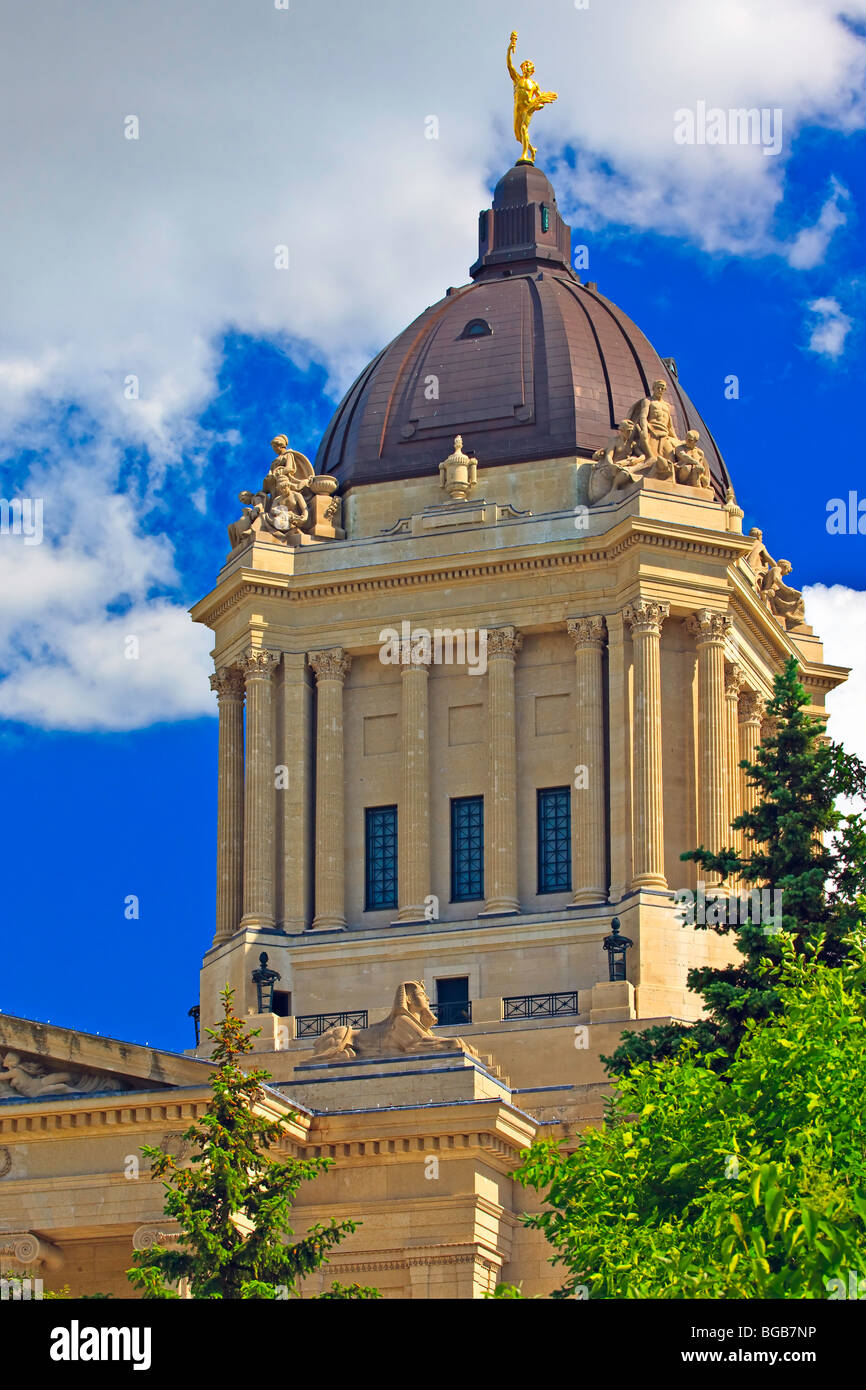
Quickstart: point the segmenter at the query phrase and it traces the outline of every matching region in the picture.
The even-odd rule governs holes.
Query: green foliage
[[[269,1120],[255,1109],[264,1098],[262,1085],[271,1075],[263,1069],[243,1070],[238,1059],[251,1051],[253,1036],[233,1011],[233,991],[227,988],[222,995],[224,1017],[218,1028],[206,1030],[215,1042],[213,1060],[218,1064],[211,1077],[212,1098],[199,1123],[193,1124],[183,1135],[197,1148],[188,1167],[179,1168],[172,1157],[161,1148],[145,1146],[141,1152],[152,1161],[152,1177],[165,1180],[165,1214],[180,1223],[182,1246],[170,1250],[157,1246],[134,1254],[135,1265],[126,1275],[146,1298],[178,1298],[171,1285],[187,1278],[192,1297],[204,1299],[278,1299],[299,1295],[299,1281],[327,1262],[328,1253],[356,1228],[354,1220],[314,1225],[303,1239],[289,1245],[283,1238],[292,1235],[289,1211],[300,1186],[333,1165],[329,1159],[275,1161],[268,1152],[284,1138],[288,1129],[283,1119]],[[335,1285],[325,1297],[376,1297],[378,1291]]]
[[[797,661],[791,657],[774,682],[774,694],[765,711],[772,731],[757,750],[755,763],[742,762],[749,784],[757,790],[758,806],[734,820],[732,828],[742,832],[745,849],[741,855],[729,848],[713,854],[702,847],[680,856],[721,877],[782,893],[783,912],[778,934],[766,931],[761,923],[695,924],[695,929],[734,934],[738,950],[727,967],[693,967],[686,978],[690,989],[703,996],[707,1017],[693,1026],[664,1025],[639,1033],[625,1033],[613,1057],[603,1058],[611,1074],[622,1075],[635,1063],[674,1055],[687,1038],[706,1051],[724,1050],[715,1065],[723,1067],[734,1053],[748,1021],[767,1018],[779,1007],[774,972],[766,972],[761,961],[780,962],[785,932],[798,953],[810,954],[820,937],[820,959],[836,967],[847,957],[850,935],[862,932],[866,913],[866,827],[862,813],[839,811],[836,800],[866,795],[866,765],[824,737],[824,724],[804,712],[809,699],[798,677]]]
[[[771,964],[779,1010],[761,1023],[749,1022],[737,1053],[722,1073],[692,1039],[671,1060],[640,1063],[619,1080],[603,1127],[583,1133],[576,1151],[568,1155],[552,1140],[526,1151],[517,1178],[545,1195],[546,1210],[523,1221],[543,1231],[569,1277],[553,1297],[573,1297],[579,1284],[588,1286],[590,1298],[826,1298],[828,1279],[866,1276],[866,1154],[862,1137],[866,1123],[866,971],[861,950],[851,941],[839,967],[799,956],[789,942],[779,968]],[[827,953],[819,940],[816,957]]]

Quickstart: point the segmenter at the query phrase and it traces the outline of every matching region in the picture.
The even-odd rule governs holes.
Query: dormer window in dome
[[[474,318],[466,324],[460,336],[462,338],[476,338],[491,335],[493,330],[487,321],[481,318]]]

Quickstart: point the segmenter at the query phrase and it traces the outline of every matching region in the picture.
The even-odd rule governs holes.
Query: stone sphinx
[[[430,1008],[424,984],[419,981],[405,981],[398,986],[390,1013],[385,1020],[364,1028],[355,1028],[349,1025],[334,1025],[317,1039],[314,1049],[314,1058],[319,1061],[340,1062],[357,1058],[380,1057],[437,1051],[452,1052],[459,1049],[474,1057],[478,1056],[476,1050],[460,1038],[444,1038],[435,1036],[431,1031],[436,1019]]]
[[[270,441],[276,457],[256,494],[244,490],[238,495],[244,509],[241,518],[227,527],[232,550],[252,537],[294,545],[305,543],[300,539],[343,539],[346,533],[339,527],[340,501],[336,498],[337,480],[329,475],[317,476],[310,461],[298,451],[290,449],[287,435],[281,434]]]

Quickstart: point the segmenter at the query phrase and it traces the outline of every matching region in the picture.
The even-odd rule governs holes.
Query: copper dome
[[[506,465],[525,460],[567,456],[589,457],[608,441],[617,424],[658,377],[665,380],[681,439],[690,427],[698,430],[719,498],[723,498],[730,478],[709,430],[681,388],[671,359],[662,360],[636,325],[590,283],[583,285],[570,267],[570,230],[559,215],[550,181],[536,166],[517,164],[498,183],[492,206],[479,217],[479,257],[470,272],[474,280],[428,308],[371,362],[348,391],[325,432],[316,458],[316,472],[336,474],[343,486],[434,473],[458,432],[481,466]]]

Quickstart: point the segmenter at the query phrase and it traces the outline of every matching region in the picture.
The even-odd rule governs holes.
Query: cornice
[[[628,518],[603,536],[579,542],[563,541],[547,542],[542,553],[530,545],[522,546],[509,556],[497,551],[484,556],[474,552],[464,563],[449,557],[437,565],[427,557],[412,560],[390,573],[386,562],[370,567],[372,572],[357,570],[337,579],[332,571],[315,582],[299,576],[263,575],[257,571],[242,569],[231,577],[226,591],[214,590],[190,609],[193,620],[211,627],[230,610],[249,598],[283,599],[291,603],[307,603],[401,589],[447,586],[462,582],[472,584],[483,578],[582,568],[590,565],[610,563],[635,548],[646,547],[692,554],[730,564],[752,547],[740,534],[705,531],[645,519]]]

